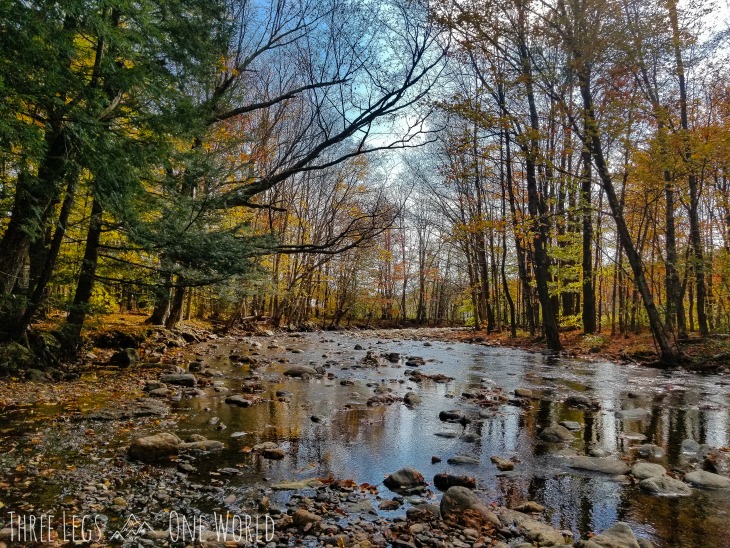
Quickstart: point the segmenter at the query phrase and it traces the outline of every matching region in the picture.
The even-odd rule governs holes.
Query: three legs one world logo
[[[126,541],[133,541],[143,536],[147,532],[154,529],[146,522],[137,518],[133,513],[127,519],[122,528],[117,531],[115,531],[109,540]]]

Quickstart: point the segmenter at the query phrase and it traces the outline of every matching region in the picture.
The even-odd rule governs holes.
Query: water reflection
[[[638,534],[670,546],[723,546],[730,531],[728,493],[697,491],[692,497],[678,500],[645,496],[633,486],[607,477],[575,472],[564,465],[564,449],[536,442],[538,433],[546,426],[565,420],[582,424],[570,449],[573,454],[585,454],[600,448],[615,457],[631,454],[633,446],[650,442],[666,450],[666,457],[656,460],[669,468],[685,462],[681,451],[682,441],[689,438],[718,447],[727,445],[730,434],[730,397],[721,377],[672,374],[631,366],[573,360],[508,349],[450,343],[434,343],[429,348],[417,341],[389,341],[335,334],[324,339],[314,334],[282,343],[303,350],[295,355],[281,349],[259,350],[266,362],[287,356],[293,364],[324,363],[323,352],[346,366],[331,368],[337,379],[284,380],[269,386],[268,395],[274,401],[276,389],[292,392],[291,402],[275,401],[244,409],[224,404],[222,394],[179,402],[183,414],[182,429],[226,441],[232,448],[218,461],[209,463],[211,468],[240,463],[250,466],[239,481],[248,486],[269,477],[274,480],[329,475],[380,485],[384,475],[404,466],[416,466],[428,479],[439,472],[475,475],[484,498],[511,506],[532,499],[546,506],[546,516],[554,525],[580,535],[604,529],[618,519],[627,520]],[[478,386],[487,377],[510,394],[518,387],[530,388],[539,395],[530,407],[506,405],[465,426],[439,421],[439,411],[458,408],[477,418],[480,410],[459,395]],[[366,352],[352,350],[356,342],[373,351],[422,356],[427,364],[419,368],[424,373],[444,373],[456,379],[448,384],[408,382],[403,362],[374,368],[355,367]],[[411,387],[422,399],[422,404],[410,409],[399,403],[369,407],[364,404],[374,391],[367,383],[383,383],[401,397]],[[261,461],[240,449],[270,439],[288,448],[284,462]],[[226,385],[237,391],[247,371],[218,359],[217,368],[227,368]],[[568,395],[584,394],[599,404],[599,410],[568,408],[563,402]],[[489,460],[491,454],[519,460],[514,472],[500,473]],[[453,455],[477,456],[479,465],[450,466],[445,461]],[[638,420],[618,419],[617,410],[646,409],[646,417]],[[232,341],[221,346],[222,353],[252,351],[245,344]],[[216,415],[229,427],[220,433],[206,422]],[[278,378],[288,365],[276,363],[263,374]],[[233,443],[228,436],[235,430],[249,433]],[[476,443],[459,439],[464,432],[478,435]],[[435,434],[451,432],[457,437],[447,438]],[[432,465],[431,456],[439,456],[443,461]],[[354,381],[353,386],[341,386],[344,379]],[[312,422],[311,415],[320,417],[322,422]]]

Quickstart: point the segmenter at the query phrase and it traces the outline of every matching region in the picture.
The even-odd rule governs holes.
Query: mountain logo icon
[[[145,521],[139,519],[132,513],[127,519],[122,528],[114,532],[110,539],[111,540],[124,541],[129,541],[134,540],[142,536],[147,532],[154,529]]]

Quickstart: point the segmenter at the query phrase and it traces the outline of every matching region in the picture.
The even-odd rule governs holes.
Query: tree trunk
[[[692,149],[689,137],[686,82],[681,49],[680,33],[678,23],[677,9],[675,0],[668,0],[667,4],[672,28],[674,50],[676,61],[676,70],[679,82],[680,106],[680,120],[684,141],[684,149],[683,154],[686,166],[689,171],[688,179],[690,198],[689,216],[690,232],[690,242],[693,252],[696,289],[696,303],[698,324],[701,336],[706,337],[709,333],[706,311],[706,301],[707,295],[705,279],[705,268],[702,241],[699,223],[699,192],[696,174],[692,162]]]
[[[92,294],[98,260],[98,255],[102,226],[102,216],[103,212],[101,204],[98,198],[94,197],[92,204],[91,215],[87,234],[85,250],[80,273],[73,302],[64,327],[65,341],[68,350],[75,351],[80,340],[81,331],[88,311],[89,304]]]
[[[584,145],[581,155],[583,166],[583,172],[581,180],[582,232],[582,299],[583,303],[582,314],[582,320],[584,333],[589,334],[596,333],[596,300],[594,287],[592,263],[593,259],[591,250],[593,235],[591,201],[592,172],[591,165],[591,154],[590,145]]]
[[[604,158],[602,145],[594,112],[592,92],[590,86],[590,69],[586,63],[582,63],[578,74],[586,124],[586,131],[583,137],[585,143],[590,145],[591,150],[599,177],[616,223],[618,235],[632,271],[635,285],[640,295],[648,316],[651,331],[660,349],[660,361],[666,365],[676,365],[679,361],[679,353],[670,340],[666,331],[654,302],[645,276],[642,259],[636,249],[623,215],[623,210],[616,194],[611,176]],[[578,52],[575,52],[578,61],[582,61]]]
[[[550,276],[547,249],[549,234],[549,228],[545,203],[538,190],[536,171],[538,148],[539,120],[534,95],[530,59],[526,41],[526,10],[522,5],[519,11],[520,20],[518,46],[522,74],[524,81],[529,108],[530,126],[530,134],[523,145],[523,149],[526,153],[526,175],[528,194],[528,207],[534,232],[533,241],[538,296],[541,305],[543,330],[548,348],[559,351],[562,347],[559,337],[559,331],[556,313],[549,291],[548,281]]]

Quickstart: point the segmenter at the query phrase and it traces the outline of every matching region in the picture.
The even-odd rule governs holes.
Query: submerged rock
[[[681,481],[667,476],[660,476],[642,480],[639,484],[639,487],[646,492],[653,495],[671,497],[688,496],[692,494],[692,489],[687,485]]]
[[[612,548],[640,548],[642,547],[637,540],[629,526],[623,522],[616,522],[600,534],[593,537],[589,540],[576,542],[574,546],[581,548],[597,548],[601,547]]]
[[[541,431],[538,436],[541,440],[552,443],[562,443],[571,442],[575,439],[573,435],[566,427],[559,425],[552,425]]]
[[[569,468],[591,471],[605,474],[616,475],[620,475],[627,474],[630,470],[629,466],[623,461],[616,459],[597,457],[580,456],[578,457],[572,457],[567,460]]]
[[[634,448],[639,456],[645,458],[656,459],[660,459],[664,457],[665,453],[664,449],[656,445],[652,444],[642,444]]]
[[[500,471],[509,471],[513,470],[515,465],[513,461],[497,456],[491,456],[490,459]]]
[[[632,409],[627,409],[616,412],[616,417],[624,421],[640,421],[648,419],[651,413],[647,410],[642,408],[634,408]]]
[[[463,465],[465,464],[476,465],[480,464],[480,460],[478,458],[466,455],[457,455],[448,459],[447,458],[447,463],[453,465]]]
[[[730,479],[724,476],[701,470],[699,470],[690,472],[685,475],[685,481],[696,487],[711,489],[726,489],[730,488]]]
[[[578,422],[574,421],[569,421],[565,420],[567,421],[561,421],[558,425],[562,426],[571,431],[579,431],[582,429],[582,425]]]

